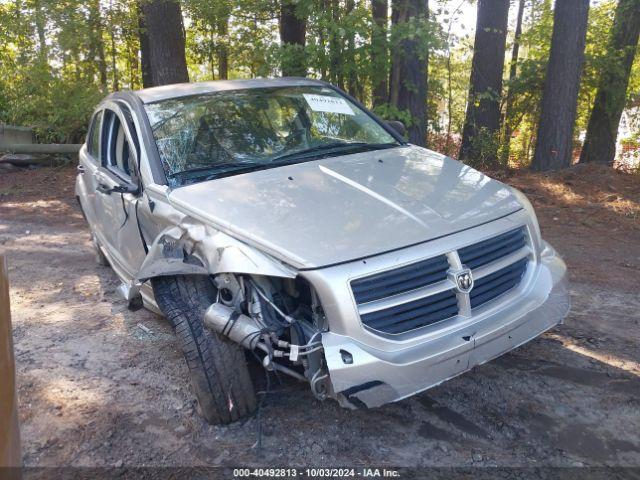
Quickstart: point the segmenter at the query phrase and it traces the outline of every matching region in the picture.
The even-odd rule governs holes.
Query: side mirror
[[[403,123],[399,121],[391,120],[390,121],[386,121],[386,124],[394,130],[401,136],[404,137],[406,133],[406,129]]]

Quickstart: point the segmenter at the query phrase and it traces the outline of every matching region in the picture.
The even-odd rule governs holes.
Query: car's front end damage
[[[526,212],[522,211],[492,223],[421,245],[336,267],[302,273],[317,288],[330,329],[322,335],[323,352],[330,381],[331,395],[344,406],[361,406],[374,407],[407,397],[434,386],[515,348],[563,321],[569,309],[569,301],[565,266],[552,247],[536,238],[535,228]],[[365,278],[444,255],[448,264],[441,280],[419,290],[358,304],[352,288],[356,279]],[[521,248],[503,247],[507,254],[471,270],[476,286],[466,293],[455,284],[455,273],[466,269],[460,261],[462,248],[477,244],[520,229],[524,233],[525,243]],[[384,275],[376,277],[380,289],[384,284]]]
[[[534,212],[524,197],[514,191],[524,208],[487,223],[404,248],[320,268],[292,266],[184,212],[158,196],[154,204],[154,221],[165,210],[167,226],[151,243],[147,257],[130,288],[136,292],[150,277],[162,275],[209,275],[218,290],[217,300],[206,310],[204,323],[211,331],[224,336],[254,352],[265,368],[308,381],[316,398],[334,398],[347,407],[374,407],[416,394],[517,347],[563,321],[569,308],[565,265],[550,245],[541,240]],[[154,302],[147,292],[146,303]]]

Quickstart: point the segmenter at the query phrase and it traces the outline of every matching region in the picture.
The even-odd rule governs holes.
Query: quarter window
[[[101,110],[95,114],[92,120],[89,132],[89,136],[87,144],[88,152],[95,158],[100,159],[99,151],[100,153],[100,128],[103,115],[103,111]]]

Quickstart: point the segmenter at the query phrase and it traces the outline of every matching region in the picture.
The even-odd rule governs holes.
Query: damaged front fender
[[[185,217],[179,225],[167,227],[158,235],[150,246],[147,255],[133,281],[141,283],[153,277],[184,274],[198,274],[213,275],[223,273],[230,273],[295,278],[297,274],[296,270],[243,243],[220,231],[189,218]]]

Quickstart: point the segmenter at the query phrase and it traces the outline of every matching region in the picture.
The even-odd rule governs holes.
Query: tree
[[[355,31],[352,27],[353,20],[356,15],[354,11],[355,7],[355,0],[345,0],[345,19],[349,24],[346,32],[346,51],[342,52],[346,61],[344,62],[345,70],[347,91],[354,97],[360,97],[362,92],[358,76],[358,70],[355,48]]]
[[[500,101],[502,93],[502,79],[504,66],[509,5],[509,0],[478,0],[476,27],[469,94],[462,141],[459,158],[483,165],[493,165],[497,163],[498,140],[500,126]]]
[[[153,86],[153,80],[151,68],[151,61],[150,57],[151,53],[149,41],[149,36],[145,24],[145,20],[140,2],[135,5],[137,6],[138,26],[138,31],[140,47],[140,56],[142,84],[145,89]]]
[[[40,0],[34,0],[35,22],[38,39],[38,54],[39,60],[43,65],[47,65],[48,59],[48,47],[46,41],[46,16],[44,12],[44,7]]]
[[[427,83],[429,31],[428,24],[428,0],[394,0],[393,5],[392,21],[394,25],[394,33],[392,71],[390,82],[390,103],[400,114],[400,118],[408,121],[407,133],[410,142],[420,146],[426,146]]]
[[[617,135],[622,112],[625,106],[627,88],[640,34],[640,0],[620,0],[617,7],[614,22],[611,33],[607,55],[608,63],[607,68],[603,69],[601,75],[593,109],[589,121],[585,141],[580,158],[580,163],[591,162],[613,165],[615,157]]]
[[[556,2],[550,56],[544,86],[540,117],[532,168],[538,171],[566,168],[572,164],[573,136],[581,74],[584,60],[584,53],[589,6],[589,0],[563,0]]]
[[[279,24],[280,34],[280,38],[283,49],[282,56],[282,63],[281,67],[283,76],[306,76],[306,64],[304,50],[306,39],[306,19],[301,7],[301,3],[294,0],[281,0]]]
[[[217,49],[218,69],[220,79],[228,79],[229,61],[229,56],[228,47],[226,42],[228,35],[229,12],[227,12],[218,20],[217,29],[218,38],[223,39],[219,44]]]
[[[89,29],[89,58],[92,63],[95,62],[99,73],[99,80],[102,90],[106,92],[107,88],[107,66],[105,56],[104,44],[102,36],[103,30],[99,0],[93,0],[87,4],[89,11],[87,22]]]
[[[146,39],[141,36],[140,40],[144,55],[145,45],[148,54],[147,59],[142,61],[144,73],[145,61],[148,61],[151,85],[155,86],[189,81],[185,53],[185,39],[181,8],[179,2],[172,0],[142,0],[141,7],[143,18],[143,28]]]
[[[371,0],[372,23],[371,40],[371,61],[372,103],[374,108],[386,103],[388,99],[388,54],[387,35],[388,13],[388,4],[387,0]]]
[[[331,82],[344,90],[345,88],[342,50],[342,40],[341,35],[343,30],[340,27],[340,21],[341,13],[339,0],[324,0],[325,8],[327,8],[331,16],[331,22],[328,26],[329,36],[329,77]]]
[[[507,94],[504,127],[504,140],[502,156],[504,164],[508,161],[509,155],[510,140],[513,132],[513,120],[512,116],[513,110],[514,96],[512,93],[512,86],[516,78],[520,44],[520,39],[522,32],[522,24],[525,5],[525,0],[519,0],[519,4],[517,16],[513,47],[510,65],[509,82],[509,89]]]
[[[210,78],[228,79],[230,66],[230,54],[229,23],[233,4],[231,0],[218,0],[214,2],[210,0],[182,0],[183,7],[190,20],[190,30],[191,38],[197,38],[198,42],[191,42],[189,53],[193,53],[193,60],[203,63],[207,62]]]

